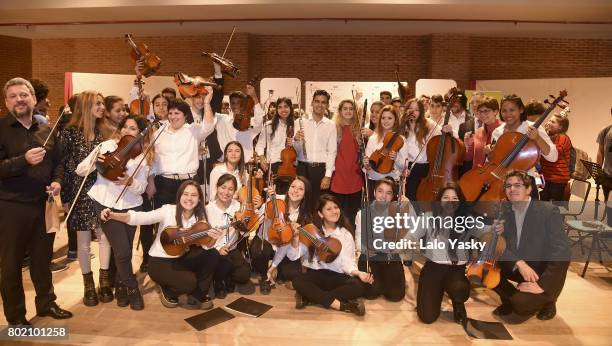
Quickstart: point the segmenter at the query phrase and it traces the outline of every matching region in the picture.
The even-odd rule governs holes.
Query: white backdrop
[[[104,96],[115,95],[121,97],[127,102],[130,91],[134,85],[135,75],[109,74],[84,73],[72,72],[73,93],[77,93],[88,90],[94,90],[99,92]],[[176,90],[176,85],[172,76],[153,76],[148,78],[144,78],[144,91],[152,97],[158,93],[163,89],[167,87],[172,87]]]
[[[526,104],[531,99],[542,101],[550,94],[557,96],[560,90],[566,89],[568,93],[567,99],[570,103],[571,112],[569,116],[570,124],[568,134],[574,146],[586,151],[592,159],[596,159],[597,149],[596,138],[599,131],[606,126],[611,125],[611,118],[610,109],[612,105],[612,78],[570,78],[548,79],[500,80],[485,80],[477,81],[476,85],[478,90],[499,90],[506,94],[514,93],[520,96]]]
[[[424,95],[430,96],[435,94],[439,94],[443,96],[452,88],[457,86],[456,81],[448,79],[420,79],[416,81],[415,90],[415,94],[418,98],[419,96]]]
[[[390,91],[394,97],[398,97],[397,90],[397,82],[345,82],[323,81],[307,81],[305,84],[305,110],[309,115],[311,111],[311,104],[312,96],[316,90],[321,89],[326,90],[331,96],[329,109],[331,113],[335,113],[340,102],[345,99],[353,100],[352,90],[363,93],[359,103],[362,103],[366,98],[369,104],[380,99],[379,93],[384,90]]]
[[[267,104],[269,103],[268,98],[271,101],[276,101],[280,97],[289,97],[294,104],[299,104],[301,81],[296,78],[263,78],[260,83],[260,102]],[[270,99],[270,91],[272,91],[272,96]]]

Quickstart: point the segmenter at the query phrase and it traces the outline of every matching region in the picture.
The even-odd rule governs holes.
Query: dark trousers
[[[411,201],[417,201],[417,190],[421,180],[427,176],[429,168],[429,163],[415,163],[412,168],[408,177],[406,181],[406,192],[407,198]]]
[[[370,261],[370,270],[374,277],[374,284],[366,284],[366,288],[365,297],[368,299],[375,299],[382,295],[389,301],[397,302],[402,300],[405,295],[405,282],[406,282],[402,263],[398,256],[396,257],[392,257],[392,261]],[[366,266],[365,255],[361,255],[359,259],[358,266],[361,271],[366,271]]]
[[[253,270],[260,275],[260,276],[264,281],[267,277],[268,265],[269,261],[273,259],[274,255],[274,250],[271,244],[267,241],[261,239],[258,235],[253,238],[251,242],[250,248],[251,262],[253,266]]]
[[[501,277],[499,285],[494,290],[500,297],[502,304],[508,304],[512,306],[512,309],[516,314],[524,316],[529,316],[538,312],[547,305],[556,303],[556,299],[544,294],[536,294],[520,292],[509,280],[519,283],[524,282],[522,275],[517,271],[512,271],[502,266]],[[542,275],[542,273],[538,273],[538,275]]]
[[[362,196],[362,190],[352,194],[341,194],[333,192],[332,193],[338,200],[344,214],[354,229],[356,225],[355,222],[355,218],[361,206]]]
[[[154,238],[153,233],[154,233],[154,229],[158,225],[141,225],[139,234],[140,242],[142,247],[143,255],[143,259],[142,263],[148,264],[149,258],[149,251],[153,243]],[[142,194],[143,200],[142,211],[152,211],[153,209],[152,201],[149,200],[146,194]]]
[[[559,204],[561,201],[561,205],[566,205],[562,202],[566,201],[565,194],[565,190],[568,183],[562,183],[546,182],[544,189],[540,193],[540,200],[547,201],[552,201],[556,204]]]
[[[176,204],[177,197],[176,196],[178,190],[181,184],[185,181],[190,179],[181,180],[177,180],[168,178],[161,176],[156,176],[154,180],[156,188],[155,203],[158,208],[166,204]]]
[[[533,200],[539,200],[540,198],[539,190],[538,189],[535,178],[534,177],[530,177],[532,190],[530,195]]]
[[[234,249],[225,256],[219,256],[219,261],[214,273],[214,282],[232,282],[238,284],[243,284],[250,280],[250,266],[246,261],[241,251],[237,249]]]
[[[277,278],[280,280],[288,281],[292,281],[292,280],[303,272],[300,258],[294,261],[293,261],[286,257],[279,263],[278,267]]]
[[[314,166],[308,163],[303,162],[299,161],[297,168],[297,174],[305,177],[309,180],[312,190],[312,203],[313,208],[316,208],[318,203],[321,192],[320,185],[322,180],[325,175],[325,164],[321,164]]]
[[[439,316],[444,292],[446,292],[453,302],[460,303],[464,303],[469,298],[470,288],[469,282],[465,275],[465,265],[454,265],[440,264],[427,260],[420,274],[417,295],[417,315],[422,322],[428,324],[435,322]]]
[[[345,274],[323,269],[315,270],[307,269],[307,271],[294,278],[292,282],[295,290],[309,301],[323,306],[329,308],[335,299],[344,302],[364,296],[365,290],[365,284],[360,281],[357,277],[353,277]]]
[[[289,177],[283,177],[275,176],[274,182],[276,190],[275,191],[277,195],[286,195],[289,187],[289,182],[293,179]],[[277,174],[279,166],[280,166],[282,162],[276,162],[271,165],[273,174]]]
[[[219,259],[219,254],[215,249],[205,250],[200,247],[192,247],[185,255],[178,258],[171,258],[151,257],[150,260],[148,273],[152,280],[173,294],[177,296],[181,294],[190,294],[196,298],[200,299],[207,295],[212,281],[212,277]]]
[[[136,226],[132,226],[115,220],[110,220],[106,222],[100,221],[101,227],[112,248],[112,254],[114,261],[117,275],[116,282],[131,288],[137,288],[138,284],[132,268],[132,249],[136,230]],[[107,208],[94,200],[97,215],[99,216],[102,210]],[[122,210],[112,209],[113,212],[127,212],[127,210]],[[130,210],[140,211],[141,207],[137,207]]]
[[[0,291],[3,302],[4,313],[7,321],[11,323],[25,318],[26,312],[25,298],[22,279],[22,263],[27,250],[30,255],[30,276],[36,292],[35,304],[37,312],[44,312],[48,310],[50,303],[56,300],[49,266],[52,254],[49,244],[51,239],[55,234],[47,234],[45,229],[44,200],[36,203],[20,203],[0,200]]]
[[[77,236],[76,231],[68,229],[67,228],[68,244],[68,251],[75,253],[77,252]],[[66,227],[68,227],[67,223],[66,222]]]
[[[473,165],[473,161],[464,161],[462,166],[460,168],[458,174],[459,172],[459,177],[460,177],[468,171],[472,169]]]

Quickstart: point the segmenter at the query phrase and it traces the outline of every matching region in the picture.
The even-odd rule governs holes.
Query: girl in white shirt
[[[154,154],[150,151],[143,162],[143,152],[135,158],[128,161],[126,165],[126,171],[117,181],[112,181],[104,177],[98,172],[96,181],[88,192],[88,196],[93,200],[98,215],[104,208],[111,208],[115,211],[140,210],[143,200],[141,196],[145,189],[150,165]],[[109,222],[101,222],[101,227],[105,237],[101,237],[100,242],[109,242],[114,252],[114,258],[119,278],[115,293],[118,306],[123,307],[128,305],[135,310],[142,310],[145,306],[131,265],[132,253],[132,246],[136,228],[116,221]],[[147,128],[148,122],[144,118],[131,115],[122,120],[118,125],[119,130],[111,139],[101,143],[100,150],[95,149],[76,167],[76,173],[83,177],[97,168],[93,161],[103,162],[106,156],[117,149],[119,140],[124,136],[131,136],[135,137]],[[100,275],[100,298],[108,296],[112,297],[111,280],[108,268],[108,262],[105,266],[101,264]],[[144,152],[149,136],[146,136],[140,140]],[[121,198],[117,199],[126,185],[128,186]],[[129,177],[136,171],[133,178]],[[141,160],[142,164],[138,167]]]
[[[218,252],[213,249],[205,249],[199,246],[193,246],[184,254],[180,256],[169,255],[164,251],[160,239],[163,229],[170,226],[177,226],[183,229],[188,229],[200,220],[206,221],[206,214],[203,199],[203,194],[198,183],[190,179],[182,183],[178,190],[176,198],[176,205],[168,204],[149,212],[138,212],[131,210],[126,213],[118,213],[106,208],[101,213],[102,221],[115,220],[131,225],[145,225],[159,223],[159,231],[150,250],[149,276],[160,286],[160,299],[163,305],[169,308],[178,307],[178,295],[183,294],[189,294],[187,308],[197,308],[209,309],[213,306],[212,301],[207,295],[210,287],[211,279],[219,258]],[[207,233],[213,238],[218,238],[223,232],[212,229]]]
[[[344,215],[336,198],[327,194],[321,196],[314,216],[316,225],[319,230],[319,237],[333,237],[340,241],[342,248],[338,257],[329,263],[322,262],[315,253],[313,247],[309,248],[299,242],[299,234],[296,223],[293,225],[296,231],[287,255],[291,260],[302,259],[302,263],[308,270],[293,279],[293,285],[296,291],[296,308],[301,309],[310,303],[319,304],[327,308],[354,313],[360,316],[365,315],[365,307],[362,301],[357,299],[365,294],[365,283],[373,284],[373,279],[371,274],[359,271],[355,259],[355,244],[350,230],[350,226]]]
[[[248,175],[246,171],[246,167],[243,146],[237,141],[231,141],[226,146],[223,153],[224,161],[220,164],[216,165],[211,172],[209,183],[210,187],[209,196],[208,195],[210,201],[215,201],[217,190],[217,183],[220,177],[225,174],[231,174],[236,178],[237,184],[235,191],[236,192],[244,185],[247,183]]]

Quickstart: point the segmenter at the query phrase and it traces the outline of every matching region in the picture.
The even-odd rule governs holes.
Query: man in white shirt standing
[[[321,190],[328,190],[330,186],[331,178],[334,168],[337,149],[337,132],[336,127],[333,121],[325,117],[329,104],[330,96],[328,92],[324,90],[316,90],[313,95],[312,104],[312,113],[311,117],[302,121],[303,129],[300,129],[299,123],[296,127],[297,131],[294,137],[294,147],[298,155],[298,162],[297,171],[298,175],[304,176],[311,182],[313,201],[318,201]]]

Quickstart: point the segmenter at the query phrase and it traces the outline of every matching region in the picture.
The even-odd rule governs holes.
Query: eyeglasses
[[[520,183],[517,183],[513,184],[505,184],[504,187],[506,189],[511,189],[513,187],[517,189],[519,189],[523,187],[526,187],[526,185]]]
[[[487,114],[493,112],[493,110],[485,108],[483,109],[478,109],[477,112],[481,114]]]

